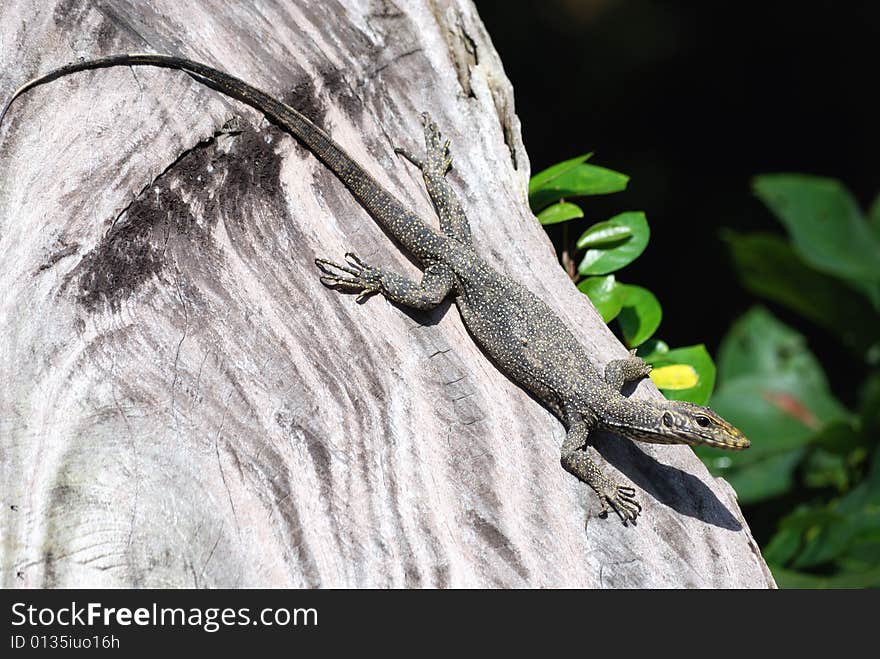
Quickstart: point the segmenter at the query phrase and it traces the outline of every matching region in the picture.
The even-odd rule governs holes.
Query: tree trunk
[[[469,338],[454,307],[427,314],[404,311],[376,296],[363,303],[322,287],[312,261],[353,250],[368,261],[415,275],[417,270],[324,167],[291,137],[248,108],[173,70],[119,67],[67,77],[35,90],[16,103],[0,132],[0,281],[3,291],[0,474],[0,565],[3,587],[488,586],[643,587],[773,586],[773,582],[727,483],[712,478],[689,448],[639,445],[614,437],[599,437],[598,448],[619,476],[635,484],[644,510],[636,527],[597,517],[598,499],[558,464],[564,429],[550,413],[498,371]],[[509,82],[475,9],[468,0],[240,2],[5,0],[0,32],[0,93],[5,98],[24,80],[70,61],[124,52],[169,52],[216,65],[303,109],[382,182],[425,217],[434,217],[418,171],[394,155],[393,146],[422,149],[419,113],[428,109],[451,142],[456,164],[451,179],[466,203],[479,254],[521,281],[551,305],[590,349],[598,367],[626,352],[562,271],[526,200],[529,171]],[[635,396],[660,396],[646,380]]]

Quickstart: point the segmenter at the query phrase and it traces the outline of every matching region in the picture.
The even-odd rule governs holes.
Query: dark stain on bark
[[[310,79],[305,79],[300,82],[296,83],[290,91],[282,95],[281,100],[301,113],[318,126],[325,129],[324,123],[327,112],[327,105],[320,97],[317,91],[315,83]]]
[[[334,99],[334,102],[338,104],[354,124],[359,124],[364,112],[363,101],[354,93],[343,72],[337,69],[329,69],[322,74],[322,84],[327,96]]]
[[[182,154],[121,212],[102,241],[88,253],[66,279],[65,285],[74,285],[77,302],[91,312],[108,303],[113,310],[155,276],[161,277],[170,260],[175,259],[178,264],[202,268],[216,267],[207,256],[214,247],[212,232],[219,219],[231,219],[246,230],[253,203],[270,204],[274,212],[285,213],[280,178],[282,157],[274,150],[275,139],[267,139],[267,132],[281,133],[272,127],[259,131],[246,126],[231,144],[218,144],[220,136],[230,139],[223,129]]]
[[[63,0],[54,6],[53,21],[60,29],[62,33],[77,34],[87,33],[96,43],[98,52],[109,52],[114,50],[120,36],[120,32],[125,31],[137,37],[138,42],[143,40],[134,28],[113,11],[102,3],[90,3],[79,0]],[[97,25],[92,18],[87,24],[87,18],[92,14],[97,17]]]

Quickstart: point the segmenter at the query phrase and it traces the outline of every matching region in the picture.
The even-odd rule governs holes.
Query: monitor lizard
[[[642,510],[632,486],[615,482],[603,472],[589,453],[591,435],[600,430],[641,442],[698,445],[740,450],[750,446],[744,434],[709,408],[686,402],[637,400],[621,395],[623,385],[646,376],[652,368],[632,351],[627,358],[610,361],[600,376],[583,346],[550,307],[521,284],[495,269],[475,251],[470,226],[461,202],[445,177],[452,164],[449,145],[427,113],[422,115],[426,150],[421,157],[398,147],[394,151],[420,170],[439,219],[439,233],[385,189],[333,139],[297,110],[240,79],[204,64],[174,56],[155,54],[123,54],[69,64],[30,81],[15,91],[0,113],[0,125],[15,99],[34,87],[74,72],[117,66],[147,65],[184,71],[203,84],[250,105],[294,136],[346,186],[362,207],[424,267],[421,282],[372,266],[350,251],[341,263],[321,258],[314,261],[326,286],[357,293],[359,301],[378,292],[397,304],[419,310],[431,310],[451,295],[472,338],[507,377],[533,394],[563,422],[567,433],[561,449],[561,466],[596,490],[604,516],[611,507],[625,523],[636,520]]]

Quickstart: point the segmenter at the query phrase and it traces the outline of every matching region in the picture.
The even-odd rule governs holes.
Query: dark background
[[[784,231],[750,191],[750,177],[760,173],[792,171],[840,178],[866,209],[880,189],[875,159],[880,155],[879,106],[873,95],[880,81],[880,3],[814,2],[723,2],[679,3],[644,0],[547,0],[540,2],[475,1],[515,89],[516,108],[534,173],[558,161],[594,150],[592,162],[630,175],[629,189],[619,194],[578,200],[587,217],[568,229],[574,239],[589,224],[627,210],[645,210],[653,233],[645,254],[617,275],[622,281],[646,286],[658,296],[665,313],[657,335],[674,347],[704,342],[713,354],[731,322],[757,301],[738,284],[725,246],[720,229]],[[848,405],[855,399],[853,361],[831,336],[772,304],[775,314],[806,334],[810,346],[826,367],[835,393]],[[562,229],[558,225],[549,231],[558,249],[562,248]]]

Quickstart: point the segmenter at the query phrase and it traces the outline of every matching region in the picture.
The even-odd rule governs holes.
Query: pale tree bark
[[[453,306],[428,314],[405,312],[376,296],[364,304],[322,287],[312,261],[317,255],[337,259],[350,248],[369,261],[416,275],[417,270],[311,154],[257,113],[175,71],[136,67],[77,74],[33,91],[14,107],[0,133],[0,281],[2,285],[0,442],[0,565],[3,587],[122,586],[571,586],[773,586],[773,582],[727,484],[712,478],[687,447],[648,447],[608,436],[597,443],[615,473],[637,486],[644,511],[636,527],[625,527],[614,517],[599,519],[596,496],[559,466],[562,424],[497,370],[471,341]],[[419,113],[428,109],[451,141],[456,163],[451,178],[468,208],[478,252],[547,300],[593,352],[597,366],[626,353],[558,265],[548,240],[526,205],[529,162],[522,144],[510,85],[475,8],[467,0],[240,2],[5,0],[0,28],[0,93],[5,97],[25,79],[71,61],[122,52],[158,52],[182,55],[218,66],[302,108],[385,184],[426,217],[434,217],[418,172],[393,155],[393,146],[421,149]],[[648,381],[634,395],[659,396]]]

